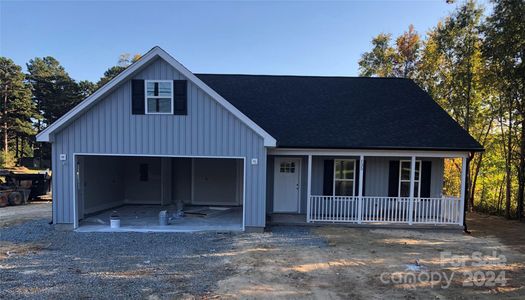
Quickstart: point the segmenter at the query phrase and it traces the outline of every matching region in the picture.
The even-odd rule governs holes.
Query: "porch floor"
[[[440,229],[463,230],[463,227],[456,224],[427,224],[415,223],[411,225],[404,223],[389,223],[389,224],[378,222],[364,222],[360,224],[356,223],[346,223],[327,221],[319,221],[308,223],[306,220],[306,214],[296,214],[278,213],[270,214],[270,225],[277,226],[283,225],[304,226],[311,226],[315,227],[324,226],[356,227],[357,228],[384,228],[407,229]]]
[[[206,207],[193,207],[189,209],[185,209],[186,212],[191,211],[197,212],[205,210],[208,215],[186,213],[184,217],[176,218],[169,221],[169,226],[159,226],[159,212],[163,210],[168,210],[171,216],[171,211],[169,206],[149,205],[125,205],[117,208],[104,211],[90,216],[79,222],[79,227],[75,230],[78,232],[187,232],[210,231],[242,231],[242,207],[226,207],[222,208]],[[117,229],[110,228],[110,217],[113,211],[117,211],[120,218],[121,226]]]

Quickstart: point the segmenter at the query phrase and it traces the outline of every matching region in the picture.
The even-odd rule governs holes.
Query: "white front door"
[[[274,212],[291,212],[298,213],[300,208],[299,204],[300,200],[300,185],[301,163],[301,158],[288,158],[276,157],[274,165],[274,186],[273,209]]]

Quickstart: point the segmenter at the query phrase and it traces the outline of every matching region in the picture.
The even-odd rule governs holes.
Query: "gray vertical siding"
[[[443,195],[443,189],[444,167],[444,159],[442,158],[430,158],[428,159],[422,159],[424,160],[428,160],[432,161],[431,178],[431,185],[430,196],[433,197],[442,197]]]
[[[73,172],[74,168],[73,153],[135,155],[198,156],[232,156],[246,158],[245,169],[246,190],[245,191],[245,226],[265,226],[265,214],[266,150],[263,144],[263,138],[256,133],[191,82],[188,82],[188,116],[166,115],[131,115],[130,81],[127,81],[72,122],[54,135],[53,151],[54,191],[54,223],[73,223]],[[162,59],[158,59],[136,74],[135,79],[163,80],[186,79]],[[68,154],[67,161],[59,161],[59,154]],[[251,158],[258,158],[258,165],[251,165]]]
[[[398,160],[406,158],[392,157],[365,157],[366,172],[365,177],[365,196],[388,196],[388,187],[389,165],[389,160]],[[441,197],[443,182],[443,158],[416,158],[419,160],[428,161],[432,161],[431,182],[431,197]],[[312,164],[312,195],[322,195],[323,190],[324,159],[334,159],[334,157],[313,157]],[[356,157],[348,157],[351,159],[359,159]]]

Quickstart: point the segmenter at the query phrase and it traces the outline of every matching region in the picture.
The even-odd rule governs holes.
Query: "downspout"
[[[469,179],[470,171],[469,173],[470,162],[474,156],[474,152],[470,152],[468,158],[467,156],[466,165],[465,167],[466,169],[465,186],[464,203],[463,222],[464,232],[468,234],[472,234],[471,233],[468,229],[467,224],[467,212],[468,208],[469,190]]]

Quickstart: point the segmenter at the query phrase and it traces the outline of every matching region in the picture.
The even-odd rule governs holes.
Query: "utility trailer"
[[[23,168],[21,169],[0,169],[0,208],[9,205],[18,205],[27,204],[28,200],[37,199],[41,197],[44,197],[50,193],[51,184],[51,173],[46,170],[31,170]]]

